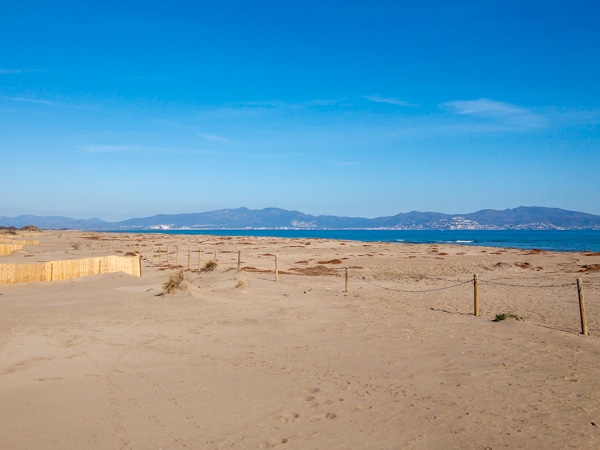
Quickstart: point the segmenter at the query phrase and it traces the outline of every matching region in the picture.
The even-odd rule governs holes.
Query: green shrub
[[[502,314],[497,314],[494,320],[496,322],[502,321],[508,319],[513,319],[522,321],[524,318],[513,313],[500,313]]]

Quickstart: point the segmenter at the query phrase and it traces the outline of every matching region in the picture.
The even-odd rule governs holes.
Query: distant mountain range
[[[247,208],[225,209],[200,213],[161,215],[144,218],[134,218],[117,222],[107,222],[97,218],[87,219],[78,219],[56,216],[37,216],[25,215],[14,217],[0,217],[0,226],[14,226],[19,228],[28,225],[33,225],[43,229],[69,229],[105,231],[112,230],[221,229],[388,229],[411,230],[466,230],[481,229],[485,230],[522,229],[534,230],[557,229],[600,229],[600,216],[591,214],[554,208],[521,206],[513,209],[497,210],[488,209],[466,214],[451,214],[413,211],[390,216],[373,218],[345,217],[324,215],[316,216],[278,208],[268,208],[260,210],[252,210]]]

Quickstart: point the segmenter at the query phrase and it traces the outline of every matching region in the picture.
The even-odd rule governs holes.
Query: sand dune
[[[41,243],[0,258],[0,263],[32,262],[142,251],[144,275],[140,278],[119,273],[96,275],[70,280],[0,286],[0,447],[14,449],[290,448],[315,449],[343,448],[412,449],[473,448],[600,448],[600,300],[600,255],[587,253],[560,253],[443,245],[416,245],[299,239],[46,232],[36,237]],[[181,291],[160,295],[176,260],[188,277]],[[583,278],[590,336],[581,336],[576,279]],[[481,316],[473,317],[473,274],[478,274]],[[509,312],[525,319],[493,322],[497,314]],[[211,273],[196,270],[216,257],[219,265]],[[349,291],[345,292],[345,267],[349,267]],[[280,281],[274,282],[276,254]]]

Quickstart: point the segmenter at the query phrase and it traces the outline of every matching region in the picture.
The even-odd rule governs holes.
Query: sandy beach
[[[600,255],[445,245],[420,245],[321,240],[150,234],[124,234],[46,231],[38,234],[22,233],[17,239],[37,239],[40,243],[0,258],[0,264],[16,264],[115,254],[142,253],[142,278],[116,272],[60,281],[0,285],[0,449],[214,449],[239,448],[350,449],[397,449],[600,448]],[[582,336],[576,280],[583,279],[589,336]],[[163,294],[163,283],[182,269],[186,279],[174,293]],[[473,275],[478,277],[480,316],[475,317]],[[522,318],[493,321],[503,312]],[[213,271],[198,271],[215,259],[217,264]]]

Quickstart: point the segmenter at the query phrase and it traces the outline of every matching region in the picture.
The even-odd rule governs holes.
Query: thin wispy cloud
[[[413,108],[417,108],[420,106],[400,99],[389,97],[382,97],[378,95],[370,95],[368,96],[363,96],[363,98],[373,102],[381,103],[385,103],[394,105],[408,107]]]
[[[21,97],[4,96],[0,96],[0,100],[1,99],[18,102],[30,103],[39,104],[50,105],[54,105],[54,103],[50,101],[41,99],[36,99]]]
[[[160,149],[139,145],[85,145],[80,147],[83,151],[93,153],[124,153],[139,152],[156,151]]]
[[[0,68],[0,75],[20,74],[24,73],[22,69],[8,69]]]
[[[250,101],[228,104],[227,107],[242,108],[261,108],[268,109],[289,110],[293,110],[315,108],[334,105],[339,103],[339,100],[323,99],[314,99],[312,100],[297,102],[289,102],[278,100]]]
[[[457,114],[466,115],[493,116],[510,116],[528,114],[529,110],[519,106],[507,103],[483,98],[485,99],[471,100],[460,100],[443,103],[441,106],[447,109],[452,110]]]
[[[53,71],[45,69],[24,69],[16,68],[18,69],[12,68],[0,68],[0,75],[17,75],[35,73],[52,73]]]
[[[170,120],[159,119],[155,121],[158,124],[181,129],[189,131],[195,134],[205,140],[213,142],[225,142],[230,141],[228,137],[202,131],[199,130],[197,126],[182,123]]]
[[[529,129],[544,128],[548,122],[545,116],[525,107],[504,102],[484,98],[475,100],[459,100],[442,103],[439,107],[456,115],[476,119],[482,119],[495,122],[499,128],[524,129]]]
[[[78,148],[85,153],[108,154],[152,154],[156,155],[163,154],[194,155],[217,156],[221,156],[225,153],[209,149],[191,146],[173,148],[175,147],[161,147],[141,145],[82,145]]]
[[[225,137],[208,133],[198,132],[197,135],[202,138],[208,141],[215,142],[225,142],[229,141],[229,139]]]

